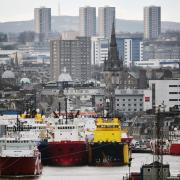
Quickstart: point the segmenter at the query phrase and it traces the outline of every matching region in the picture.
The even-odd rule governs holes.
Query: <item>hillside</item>
[[[55,31],[61,32],[67,30],[78,30],[78,26],[79,20],[77,16],[53,16],[52,19],[52,30]],[[19,32],[33,30],[33,20],[28,20],[30,21],[22,21],[10,22],[0,23],[0,32],[4,32],[6,33],[8,32],[13,33],[17,33]],[[137,32],[143,32],[143,21],[128,20],[118,19],[116,21],[116,31],[119,32],[132,32],[130,33]],[[180,23],[172,22],[162,22],[162,31],[171,30],[180,30]]]

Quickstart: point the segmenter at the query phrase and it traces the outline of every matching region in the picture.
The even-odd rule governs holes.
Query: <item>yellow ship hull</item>
[[[90,166],[120,166],[127,165],[128,163],[129,158],[128,155],[129,155],[128,148],[128,144],[124,143],[116,142],[99,142],[97,143],[90,143],[88,149],[88,162]]]

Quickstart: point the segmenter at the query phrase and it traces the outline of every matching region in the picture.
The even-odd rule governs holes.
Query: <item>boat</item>
[[[155,139],[151,140],[150,144],[152,153],[156,155],[158,154],[161,155],[169,155],[170,153],[170,142],[167,140],[160,140]]]
[[[137,180],[144,179],[142,180],[151,179],[159,179],[157,180],[161,179],[165,180],[170,178],[170,168],[169,164],[164,164],[159,162],[159,161],[155,161],[149,164],[146,164],[142,165],[141,169],[140,167],[140,172],[132,172],[130,173],[129,171],[129,176],[125,176],[124,175],[123,180]]]
[[[150,140],[146,140],[140,141],[133,140],[130,145],[131,152],[134,153],[152,153],[153,152],[151,147],[150,144]]]
[[[170,131],[171,138],[169,139],[171,139],[170,142],[170,155],[180,155],[180,129],[179,131],[176,127],[173,131]]]
[[[41,150],[42,157],[42,161],[44,165],[57,166],[78,166],[87,165],[87,143],[85,138],[84,129],[83,125],[78,124],[71,120],[72,121],[64,123],[64,119],[59,119],[55,124],[50,127],[49,126],[48,136],[48,140],[43,141],[38,145],[40,152]]]
[[[47,125],[43,120],[41,116],[41,114],[37,113],[34,117],[30,117],[30,115],[28,114],[22,114],[18,115],[18,117],[16,115],[16,119],[6,121],[6,133],[9,137],[13,137],[16,130],[17,124],[17,118],[18,118],[18,122],[20,125],[20,131],[18,132],[21,137],[23,138],[27,138],[31,137],[31,139],[32,139],[38,143],[39,142],[43,139],[46,139],[47,133]],[[3,123],[5,123],[4,121]]]
[[[18,176],[37,176],[41,174],[42,172],[41,155],[38,149],[35,141],[29,138],[22,138],[19,133],[19,132],[15,131],[14,137],[8,137],[5,133],[0,139],[0,176],[3,177],[8,177],[13,176],[11,177]],[[18,130],[18,129],[19,128],[15,129]]]
[[[96,121],[96,128],[93,133],[94,135],[93,139],[90,143],[89,141],[88,150],[88,164],[92,166],[116,166],[127,165],[129,160],[129,150],[128,143],[126,142],[122,142],[121,139],[121,133],[122,135],[120,122],[118,118],[106,119],[99,117]]]
[[[171,142],[170,147],[170,155],[180,155],[180,138],[179,140],[175,140]]]

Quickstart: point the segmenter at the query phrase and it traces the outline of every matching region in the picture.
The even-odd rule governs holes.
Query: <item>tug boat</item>
[[[96,123],[96,128],[93,133],[94,133],[94,137],[92,141],[93,142],[89,142],[88,151],[88,161],[89,165],[94,166],[118,166],[127,165],[129,160],[129,153],[128,142],[122,142],[121,137],[122,133],[121,129],[121,125],[118,118],[106,119],[101,118],[97,118]]]
[[[3,137],[1,138],[0,139],[0,176],[2,177],[21,176],[37,176],[41,174],[42,172],[41,157],[40,153],[37,148],[36,144],[33,140],[29,139],[15,138]]]
[[[48,132],[48,141],[44,141],[40,143],[39,148],[42,154],[42,161],[44,165],[57,166],[79,166],[86,165],[87,163],[87,144],[85,138],[85,134],[83,131],[84,128],[83,125],[79,125],[73,122],[69,123],[63,123],[62,120],[55,124]]]

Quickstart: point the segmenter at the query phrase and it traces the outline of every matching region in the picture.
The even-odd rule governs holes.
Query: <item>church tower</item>
[[[113,21],[112,29],[111,38],[109,50],[108,54],[108,58],[109,59],[105,60],[104,65],[104,71],[119,71],[123,69],[123,63],[119,58],[118,50],[117,49],[116,39],[115,30],[114,23]]]
[[[123,62],[120,58],[119,60],[119,54],[117,48],[115,30],[115,28],[114,21],[112,27],[111,40],[110,45],[108,53],[108,59],[105,59],[104,64],[104,80],[106,85],[105,96],[105,101],[106,107],[109,112],[107,113],[113,115],[114,113],[114,109],[115,89],[119,86],[121,75],[122,77],[123,71]]]
[[[108,55],[108,59],[105,59],[104,64],[104,78],[106,86],[111,86],[112,88],[116,88],[119,84],[120,77],[122,73],[123,69],[123,63],[122,59],[119,59],[119,54],[117,48],[116,39],[115,30],[114,21],[112,26],[111,40]]]

